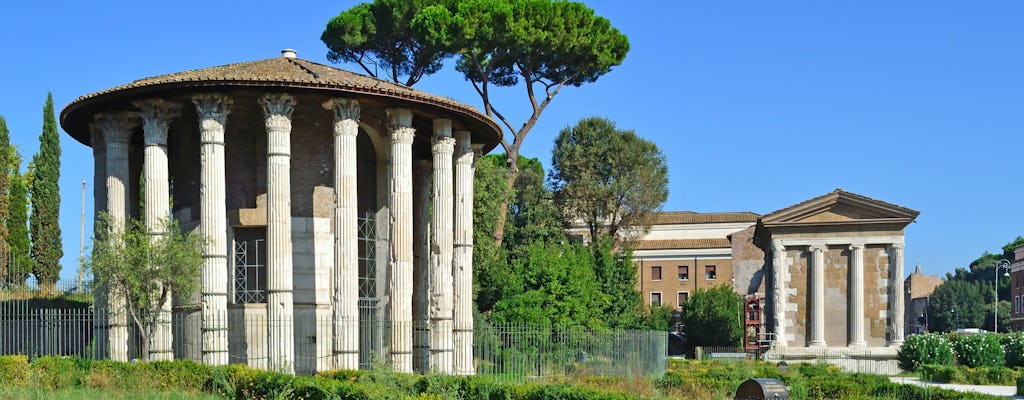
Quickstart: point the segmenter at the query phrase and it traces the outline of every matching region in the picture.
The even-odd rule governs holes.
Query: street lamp
[[[995,296],[994,319],[994,331],[998,333],[998,310],[999,306],[998,289],[998,285],[999,269],[1009,269],[1010,265],[1009,261],[1005,259],[1000,259],[997,263],[994,270],[995,272]],[[1005,276],[1008,277],[1010,276],[1008,272],[1005,272]]]

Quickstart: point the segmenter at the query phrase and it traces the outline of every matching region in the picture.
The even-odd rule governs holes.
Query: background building
[[[1011,313],[1010,326],[1012,331],[1024,331],[1024,245],[1019,245],[1014,250],[1014,259],[1011,264],[1010,273],[1012,310]]]
[[[905,291],[905,310],[904,319],[906,326],[906,335],[928,332],[926,316],[925,311],[927,307],[929,297],[937,286],[943,283],[942,278],[936,275],[927,275],[922,273],[919,264],[915,269],[914,273],[910,274],[904,281]]]

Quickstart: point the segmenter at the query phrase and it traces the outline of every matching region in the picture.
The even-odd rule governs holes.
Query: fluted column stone
[[[430,305],[431,369],[435,373],[451,374],[453,370],[453,295],[452,269],[453,247],[453,153],[456,139],[452,138],[451,121],[446,119],[435,119],[433,123],[434,135],[432,142],[433,170],[433,189],[431,231]]]
[[[333,287],[333,365],[338,369],[355,370],[359,368],[359,319],[358,300],[359,296],[358,235],[357,138],[359,126],[360,106],[357,100],[336,98],[326,102],[323,106],[334,113],[334,183],[336,198],[334,218],[335,241],[335,259]]]
[[[779,348],[786,347],[787,343],[786,339],[785,324],[786,319],[785,312],[785,307],[787,302],[786,287],[788,283],[786,280],[788,266],[786,265],[787,259],[786,249],[781,240],[776,239],[771,242],[772,253],[773,283],[773,317],[775,336],[774,346]]]
[[[865,305],[864,280],[864,250],[865,246],[862,244],[852,244],[849,248],[850,252],[849,293],[848,301],[849,319],[848,325],[849,329],[849,347],[859,347],[866,346],[864,334]]]
[[[412,372],[412,233],[412,146],[415,130],[412,126],[412,112],[407,109],[387,109],[391,141],[389,202],[390,224],[389,235],[390,251],[388,278],[388,319],[391,324],[390,345],[390,360],[392,367],[399,372]]]
[[[290,148],[291,116],[296,102],[289,94],[267,94],[258,99],[264,114],[268,146],[267,155],[267,313],[269,364],[271,370],[286,373],[293,373],[295,364],[294,342],[293,282],[290,187]]]
[[[100,221],[101,215],[106,212],[107,203],[106,170],[106,146],[103,136],[103,132],[98,123],[94,122],[90,124],[91,138],[91,144],[94,160],[94,187],[93,191],[94,203],[94,221]],[[109,336],[109,324],[102,314],[98,314],[93,323],[94,327],[93,331],[95,347],[92,355],[98,359],[106,358],[108,354]],[[105,289],[97,288],[94,292],[94,303],[98,312],[103,313],[107,312],[108,297]],[[94,224],[94,235],[101,235],[101,224]]]
[[[144,160],[145,196],[144,219],[147,230],[155,240],[160,240],[165,234],[170,215],[169,179],[167,149],[168,130],[171,120],[180,115],[181,105],[160,99],[150,99],[133,103],[140,111],[144,135]],[[168,290],[162,303],[157,317],[149,350],[150,361],[173,360],[173,348],[172,313],[173,293]]]
[[[413,355],[414,371],[422,373],[430,373],[430,334],[429,330],[430,308],[429,292],[430,278],[430,214],[432,193],[431,166],[431,160],[415,160],[413,169],[414,179],[414,197],[416,201],[414,208],[413,215],[415,229],[414,240],[413,293],[413,318],[414,334]]]
[[[193,96],[192,101],[197,110],[200,138],[200,215],[199,232],[206,240],[202,250],[203,260],[200,295],[201,307],[201,347],[202,361],[209,365],[226,365],[228,361],[227,315],[228,267],[225,161],[224,136],[227,121],[233,102],[231,98],[221,94],[207,93]]]
[[[889,297],[890,301],[890,314],[891,336],[889,341],[889,345],[894,346],[898,346],[902,344],[904,340],[904,315],[905,311],[904,304],[904,257],[903,253],[904,243],[894,243],[890,245],[889,253],[892,265],[889,277],[889,285],[892,291]]]
[[[475,157],[482,149],[481,145],[472,145],[470,131],[456,131],[457,149],[454,162],[455,170],[453,275],[453,316],[454,350],[453,373],[457,375],[472,375],[476,372],[473,363],[472,267],[473,245],[473,221],[474,173]]]
[[[824,347],[826,344],[824,333],[825,326],[824,321],[824,287],[825,283],[824,276],[824,252],[826,249],[824,245],[813,245],[808,248],[811,256],[810,263],[810,288],[811,300],[808,308],[810,319],[810,347]]]
[[[127,191],[130,186],[128,153],[129,139],[132,132],[138,125],[137,114],[132,112],[118,112],[107,114],[101,114],[96,117],[96,122],[103,133],[106,149],[106,174],[108,229],[110,233],[115,235],[125,232],[128,213]],[[116,361],[127,361],[129,336],[125,294],[117,288],[108,288],[107,298],[108,330],[108,349],[110,359]]]

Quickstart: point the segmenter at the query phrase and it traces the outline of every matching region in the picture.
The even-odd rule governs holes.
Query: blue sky
[[[919,263],[928,274],[951,271],[1023,234],[1022,186],[1015,181],[1023,163],[1015,157],[1024,146],[1024,56],[1022,50],[1024,3],[1010,1],[970,2],[633,2],[603,1],[588,4],[630,37],[631,49],[624,63],[595,83],[561,91],[531,133],[521,154],[547,161],[556,132],[586,116],[603,116],[655,142],[668,157],[671,184],[666,210],[769,212],[840,188],[919,210],[922,215],[905,231],[907,272]],[[355,3],[346,1],[230,2],[184,0],[165,2],[55,0],[47,2],[17,2],[5,5],[0,30],[0,88],[0,110],[26,160],[37,150],[45,95],[51,90],[58,110],[78,96],[154,75],[278,56],[282,48],[294,48],[301,58],[328,64],[320,35],[327,20]],[[81,181],[87,179],[87,218],[92,217],[92,163],[90,150],[62,133],[61,220],[65,244],[65,277],[77,269]],[[459,75],[449,69],[424,79],[416,88],[480,106],[477,96]],[[521,88],[500,92],[496,104],[516,122],[527,118],[526,99]]]

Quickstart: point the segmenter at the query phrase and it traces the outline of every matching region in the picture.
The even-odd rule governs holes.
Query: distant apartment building
[[[1012,331],[1024,331],[1024,245],[1014,248],[1014,260],[1012,260],[1010,271],[1012,308],[1011,312],[1010,325]]]
[[[690,295],[698,290],[721,285],[734,286],[731,235],[746,230],[755,224],[759,216],[751,212],[698,213],[686,211],[660,212],[649,231],[634,244],[633,258],[637,271],[637,285],[646,303],[655,306],[666,306],[678,309],[687,301]]]

